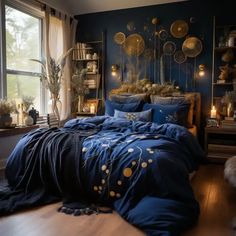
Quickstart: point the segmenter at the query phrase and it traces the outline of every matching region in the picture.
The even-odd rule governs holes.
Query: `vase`
[[[83,95],[79,95],[78,100],[78,112],[83,112],[84,100],[84,96]]]
[[[60,126],[60,116],[62,105],[62,104],[58,96],[53,95],[52,98],[52,110],[54,114],[55,115],[57,120],[58,120],[58,126]]]
[[[227,117],[233,117],[233,112],[235,111],[233,109],[233,105],[230,101],[227,105]]]
[[[4,115],[0,115],[0,128],[7,128],[11,126],[12,122],[12,116],[11,118],[10,114],[2,114]]]
[[[30,126],[34,124],[34,122],[33,118],[29,115],[27,114],[26,116],[25,114],[24,123],[26,126]]]

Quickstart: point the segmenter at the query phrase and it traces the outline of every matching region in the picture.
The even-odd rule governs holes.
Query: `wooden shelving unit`
[[[72,55],[80,55],[78,56],[73,57],[73,61],[74,71],[77,68],[81,67],[89,69],[88,68],[88,63],[96,63],[97,67],[95,71],[90,71],[88,70],[86,74],[86,79],[84,80],[84,84],[88,87],[89,91],[89,94],[86,94],[84,98],[86,104],[86,100],[92,99],[96,99],[98,101],[98,105],[97,108],[99,107],[100,108],[96,110],[96,112],[95,116],[98,112],[98,110],[102,110],[104,106],[105,92],[105,67],[104,69],[105,63],[105,34],[103,31],[101,34],[101,40],[88,41],[79,43],[80,44],[86,45],[90,45],[89,47],[75,48],[74,51],[75,53]],[[92,51],[98,55],[94,59],[91,52],[91,58],[86,58],[86,54],[87,50]],[[90,113],[82,112],[80,112],[79,116],[90,116]]]
[[[210,160],[214,161],[221,162],[225,161],[226,159],[235,155],[236,155],[236,129],[232,128],[214,127],[205,127],[205,150],[209,159]]]

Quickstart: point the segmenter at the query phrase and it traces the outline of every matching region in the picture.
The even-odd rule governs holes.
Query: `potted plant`
[[[78,68],[75,73],[72,77],[71,82],[72,87],[74,88],[74,92],[75,100],[79,101],[78,102],[78,112],[82,112],[83,110],[84,100],[84,96],[89,93],[89,89],[87,85],[84,83],[86,76],[87,69],[82,68]]]
[[[15,111],[15,106],[12,102],[8,101],[5,99],[0,99],[0,128],[7,128],[11,126],[12,121],[12,117],[10,116],[10,112],[11,113]]]
[[[58,120],[58,124],[60,127],[60,108],[61,104],[60,97],[59,95],[62,81],[62,78],[64,70],[64,65],[65,67],[67,57],[69,56],[73,49],[74,48],[70,48],[66,53],[61,56],[60,56],[58,60],[56,60],[50,57],[47,62],[34,59],[30,59],[33,61],[40,63],[42,68],[42,72],[40,76],[40,80],[41,80],[43,86],[49,90],[51,96],[53,113],[54,113]]]
[[[233,116],[236,100],[236,91],[229,91],[225,92],[224,100],[227,105],[227,115],[228,117],[232,117]]]
[[[34,97],[32,96],[23,96],[22,98],[23,110],[24,124],[28,126],[31,125],[33,125],[34,121],[33,119],[28,113],[30,106],[33,105]]]

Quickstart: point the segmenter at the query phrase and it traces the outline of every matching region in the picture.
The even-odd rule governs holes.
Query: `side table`
[[[205,127],[204,147],[206,152],[209,159],[210,160],[220,162],[224,162],[227,158],[231,157],[236,154],[236,129],[228,128],[224,128],[220,126],[218,127]]]

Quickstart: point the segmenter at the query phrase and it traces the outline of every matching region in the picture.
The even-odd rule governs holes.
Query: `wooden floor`
[[[57,208],[61,204],[57,203],[36,209],[19,213],[9,216],[0,218],[0,235],[3,236],[59,236],[111,236],[140,236],[145,235],[140,231],[126,222],[115,213],[111,214],[105,214],[75,217],[57,212]],[[193,228],[184,234],[184,236],[236,236],[232,229],[231,223],[233,217],[236,217],[236,190],[229,186],[223,177],[223,165],[219,165],[209,164],[211,165],[202,166],[193,179],[192,183],[196,197],[200,204],[201,208],[201,212],[198,224]]]

